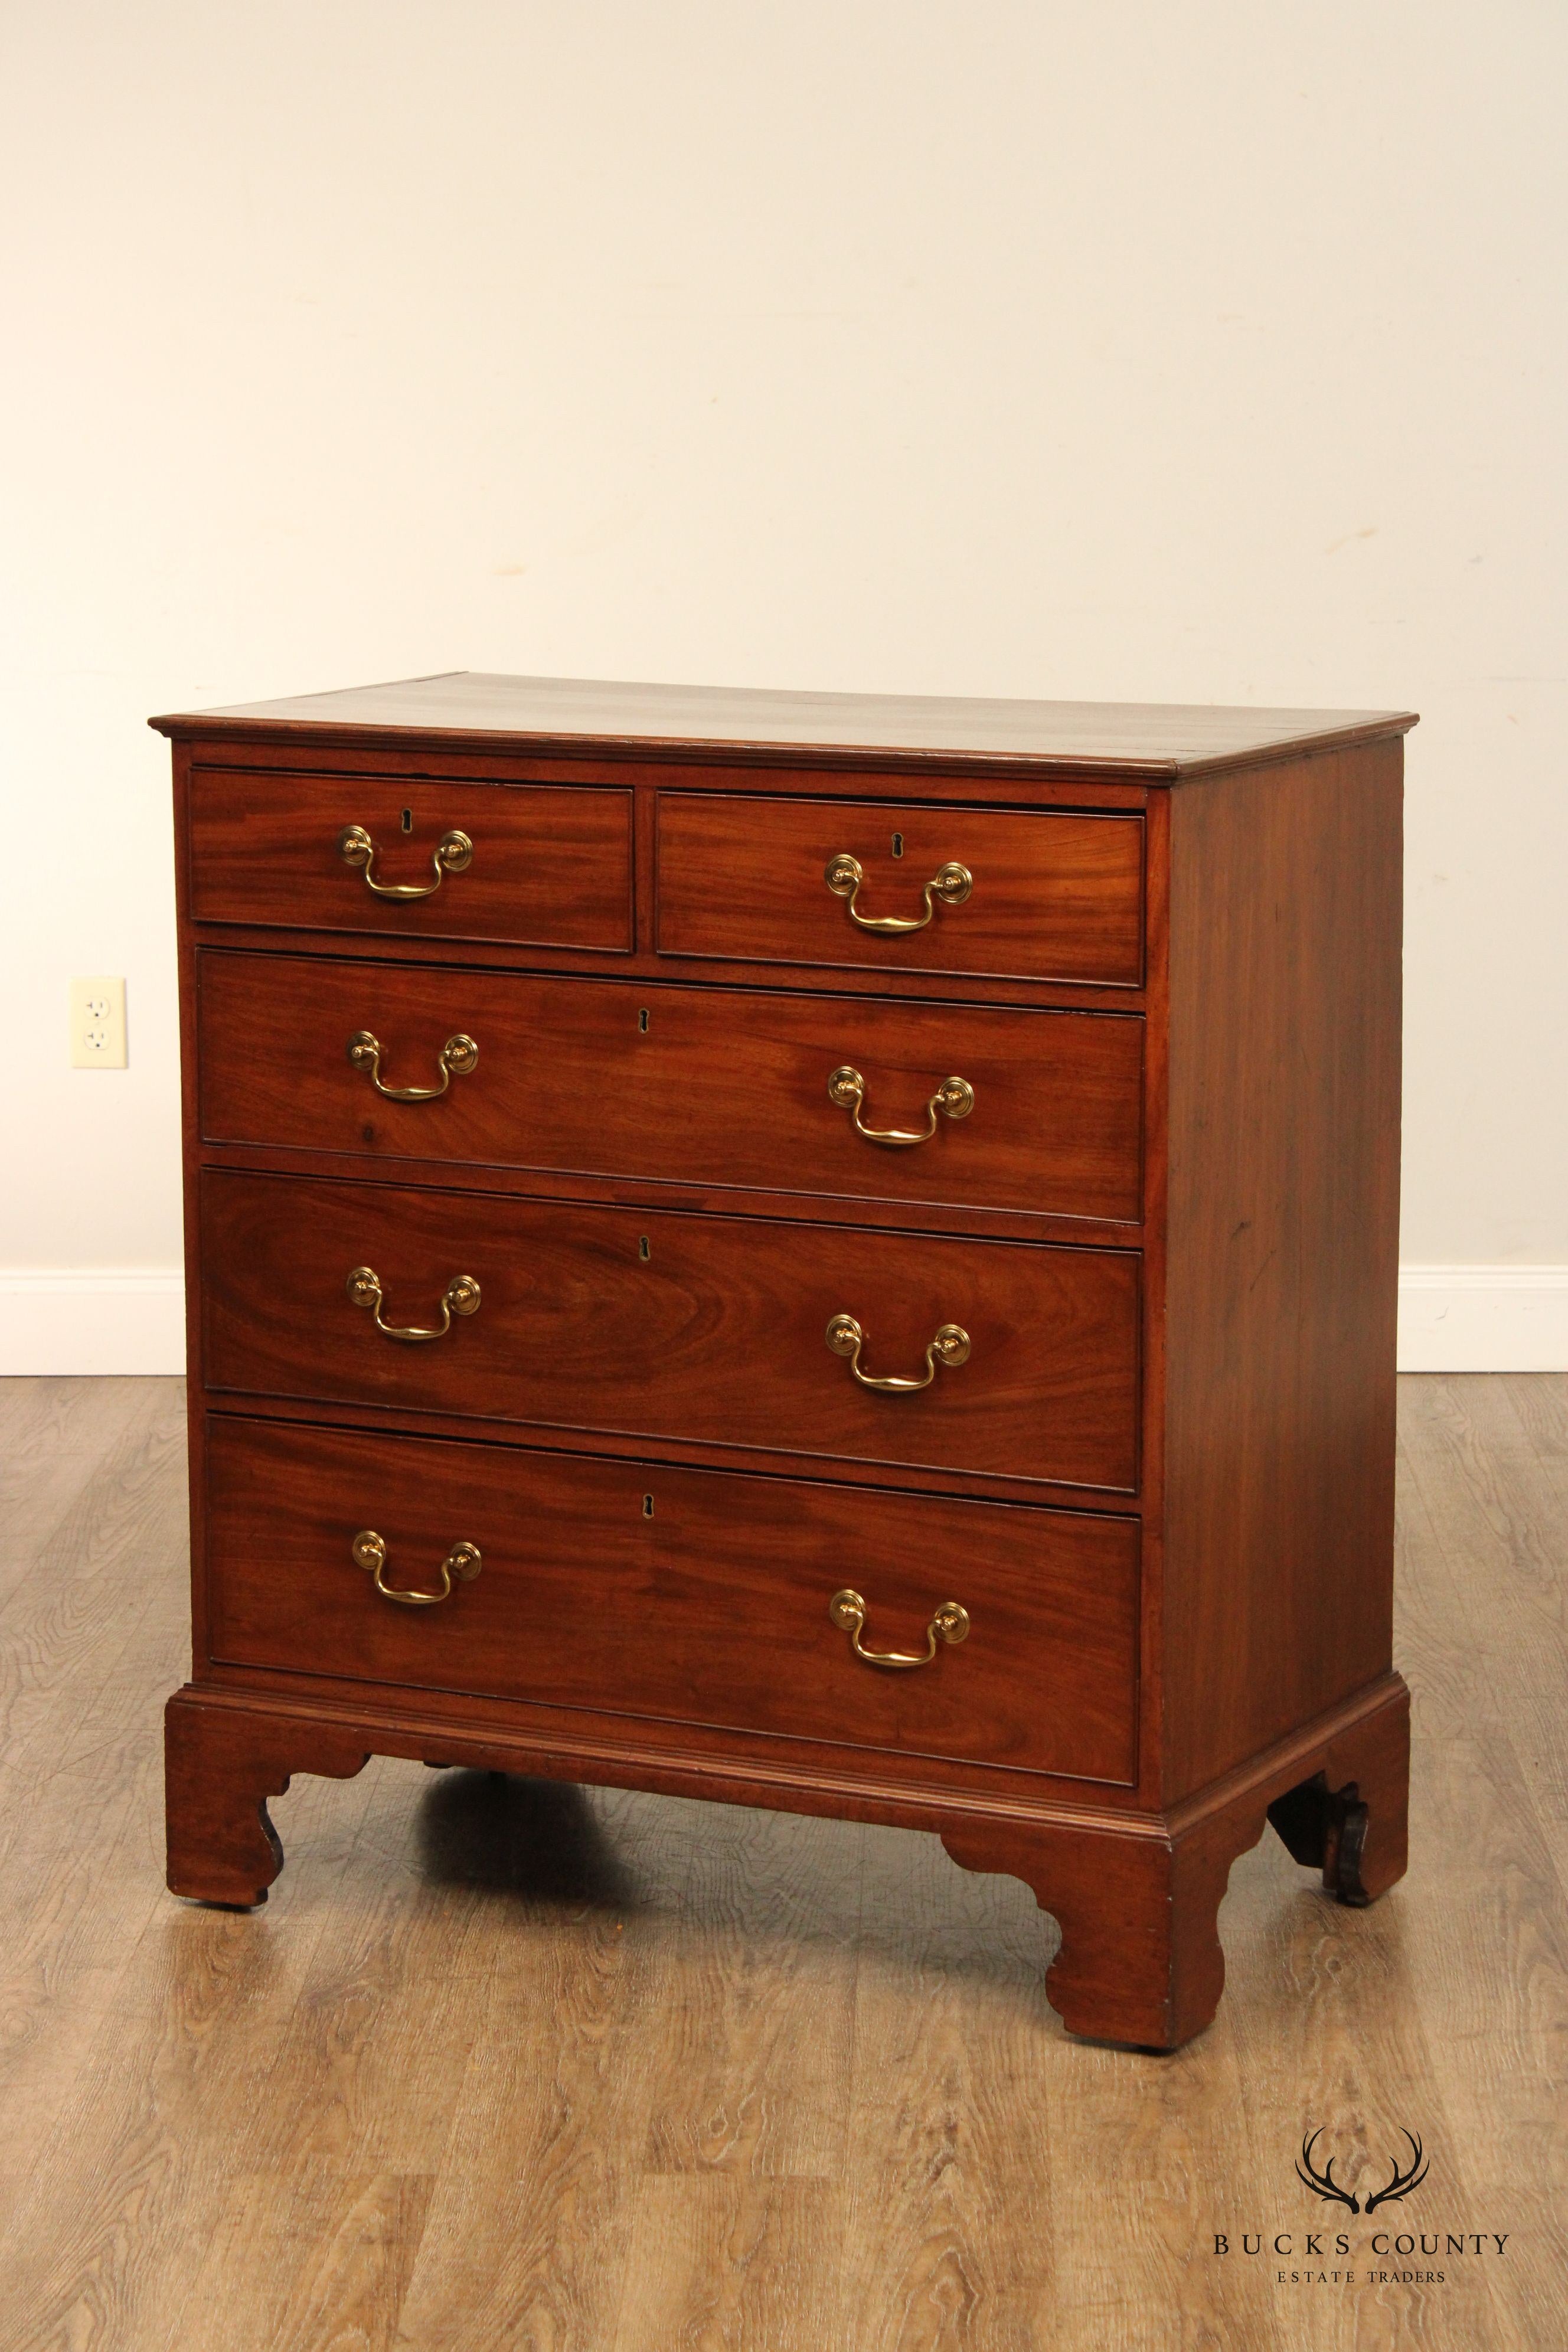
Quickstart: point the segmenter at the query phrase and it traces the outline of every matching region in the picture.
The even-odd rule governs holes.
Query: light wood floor
[[[1415,1687],[1417,1727],[1411,1876],[1368,1914],[1328,1905],[1270,1835],[1236,1867],[1222,1919],[1230,1979],[1215,2028],[1173,2060],[1069,2042],[1038,1990],[1056,1933],[1019,1883],[963,1874],[929,1836],[377,1762],[352,1783],[301,1781],[273,1809],[291,1860],[264,1912],[235,1916],[182,1906],[162,1890],[159,1706],[184,1673],[183,1440],[177,1382],[0,1382],[0,2343],[7,2352],[1189,2352],[1280,2347],[1568,2347],[1568,2080],[1567,1378],[1442,1378],[1404,1381],[1399,1662]],[[1436,2285],[1279,2283],[1291,2262],[1242,2252],[1243,2233],[1332,2229],[1503,2233],[1504,2250],[1384,2264],[1445,2274]],[[1421,2135],[1431,2175],[1411,2201],[1359,2223],[1309,2197],[1291,2169],[1304,2131],[1320,2124],[1352,2181]]]

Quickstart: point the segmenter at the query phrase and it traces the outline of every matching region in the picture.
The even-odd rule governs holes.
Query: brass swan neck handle
[[[918,1377],[898,1375],[872,1376],[861,1370],[859,1359],[866,1335],[859,1322],[847,1313],[835,1316],[826,1327],[826,1340],[830,1351],[848,1359],[854,1379],[861,1387],[885,1392],[903,1393],[920,1391],[932,1384],[938,1363],[956,1369],[968,1360],[972,1343],[966,1331],[953,1324],[942,1325],[925,1349],[925,1372]]]
[[[368,1528],[355,1535],[351,1549],[356,1564],[371,1574],[376,1591],[389,1601],[409,1607],[436,1606],[452,1594],[454,1578],[469,1582],[480,1574],[483,1559],[479,1549],[468,1541],[454,1545],[440,1564],[441,1588],[434,1592],[390,1586],[384,1579],[388,1549],[384,1539],[375,1531]]]
[[[339,837],[339,854],[346,864],[362,870],[367,887],[379,898],[396,900],[414,900],[429,897],[439,888],[447,874],[462,872],[470,865],[473,856],[473,840],[464,832],[452,828],[443,834],[431,855],[435,879],[427,884],[390,884],[377,880],[373,870],[377,847],[369,833],[357,824],[344,827]]]
[[[370,1308],[376,1329],[391,1339],[406,1342],[435,1341],[450,1330],[453,1314],[468,1317],[477,1312],[481,1302],[480,1284],[467,1274],[454,1276],[447,1285],[439,1303],[441,1321],[437,1327],[400,1327],[384,1322],[381,1312],[384,1294],[381,1279],[373,1268],[362,1265],[350,1271],[346,1286],[350,1298],[355,1305]]]
[[[921,930],[932,921],[937,900],[951,908],[962,904],[971,894],[973,878],[970,869],[959,862],[946,862],[922,887],[923,913],[915,917],[868,917],[858,910],[857,899],[866,876],[860,861],[848,852],[836,854],[825,870],[825,881],[832,893],[849,901],[847,910],[853,922],[863,930],[884,935],[901,935]]]
[[[967,1118],[974,1108],[974,1089],[960,1076],[943,1078],[926,1104],[926,1124],[921,1129],[876,1129],[864,1124],[861,1116],[866,1083],[861,1074],[851,1066],[842,1066],[832,1073],[827,1083],[828,1097],[836,1105],[849,1111],[855,1132],[875,1144],[898,1148],[914,1147],[930,1140],[936,1133],[939,1112],[955,1121]]]
[[[915,1669],[930,1664],[936,1657],[939,1640],[955,1646],[966,1638],[972,1625],[967,1611],[954,1600],[942,1602],[933,1613],[927,1626],[927,1647],[923,1653],[869,1650],[863,1646],[860,1636],[868,1612],[866,1599],[851,1587],[837,1591],[828,1606],[831,1621],[849,1634],[852,1652],[868,1664],[888,1669]]]
[[[385,1099],[403,1102],[416,1102],[437,1099],[447,1092],[452,1076],[470,1074],[477,1065],[479,1048],[474,1039],[464,1033],[456,1033],[446,1041],[437,1058],[442,1075],[439,1086],[389,1087],[381,1077],[379,1066],[383,1047],[374,1033],[361,1029],[347,1041],[347,1058],[354,1068],[367,1072],[376,1091]]]

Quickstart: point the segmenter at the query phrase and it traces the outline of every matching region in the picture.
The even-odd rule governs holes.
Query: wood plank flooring
[[[1173,2060],[1071,2042],[1039,1990],[1057,1933],[1019,1883],[962,1874],[931,1837],[381,1761],[353,1782],[300,1781],[273,1808],[290,1861],[265,1911],[239,1917],[180,1905],[162,1889],[160,1707],[185,1671],[183,1398],[170,1381],[0,1381],[0,2348],[13,2352],[1563,2352],[1568,2326],[1568,1377],[1442,1377],[1403,1381],[1398,1660],[1415,1688],[1416,1731],[1411,1875],[1370,1913],[1329,1905],[1271,1836],[1237,1865],[1221,1920],[1229,1981],[1216,2026]],[[1304,2132],[1321,2125],[1340,2178],[1380,2183],[1408,2127],[1430,2155],[1427,2183],[1366,2221],[1317,2203],[1292,2172]],[[1384,2225],[1415,2237],[1412,2255],[1335,2261],[1336,2221],[1361,2244]]]

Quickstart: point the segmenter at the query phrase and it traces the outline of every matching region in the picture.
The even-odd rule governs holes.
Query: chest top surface
[[[1414,713],[863,695],[537,677],[460,671],[159,718],[151,724],[170,736],[280,736],[308,743],[331,737],[373,740],[379,733],[512,741],[535,751],[580,751],[609,744],[658,757],[797,759],[801,763],[904,762],[913,765],[1014,767],[1168,784],[1189,775],[1401,735],[1415,723]]]

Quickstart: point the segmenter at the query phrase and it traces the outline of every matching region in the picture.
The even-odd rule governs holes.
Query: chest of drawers
[[[194,1672],[166,1714],[169,1885],[215,1904],[257,1905],[283,1860],[265,1807],[295,1771],[346,1775],[383,1753],[931,1828],[962,1864],[1025,1878],[1064,1934],[1047,1989],[1075,2032],[1169,2049],[1209,2021],[1224,1981],[1215,1916],[1232,1861],[1272,1824],[1342,1901],[1369,1901],[1404,1870],[1408,1697],[1391,1664],[1402,740],[1409,716],[886,700],[456,676],[154,721],[174,742],[184,1098],[193,1537]]]

